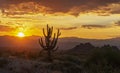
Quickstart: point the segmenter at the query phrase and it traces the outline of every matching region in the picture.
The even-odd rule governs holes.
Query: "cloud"
[[[120,4],[111,4],[109,7],[111,13],[114,14],[120,14]]]
[[[105,25],[81,25],[82,28],[90,29],[97,28],[106,28],[110,26]]]
[[[66,28],[58,28],[61,30],[73,30],[78,28],[76,27],[70,27]]]
[[[117,4],[110,4],[107,6],[100,7],[99,9],[95,11],[95,10],[93,11],[99,14],[100,15],[107,15],[107,16],[111,14],[120,14],[120,3],[115,3]]]
[[[17,29],[9,26],[1,25],[0,25],[0,32],[6,32],[15,31]]]
[[[67,13],[73,15],[78,16],[80,12],[81,13],[88,12],[94,10],[99,10],[100,8],[103,9],[100,7],[105,7],[112,4],[117,4],[115,3],[119,4],[120,2],[120,0],[74,0],[76,1],[70,0],[0,0],[0,4],[1,2],[0,6],[2,13],[4,13],[8,15],[12,14],[15,15],[13,14],[17,14],[21,15],[19,14],[34,13],[43,13],[47,14],[47,13],[49,14],[60,13],[58,12],[63,13]],[[114,11],[114,13],[119,13],[119,9],[118,7],[118,11]]]
[[[108,24],[101,25],[99,24],[85,24],[81,25],[81,28],[91,29],[98,28],[107,28],[120,27],[120,21],[118,21]]]
[[[116,22],[115,23],[116,26],[120,26],[120,21],[118,21]]]

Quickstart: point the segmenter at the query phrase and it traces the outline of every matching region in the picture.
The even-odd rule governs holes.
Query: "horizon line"
[[[59,37],[59,39],[68,38],[75,38],[80,39],[93,40],[107,40],[111,39],[120,38],[120,37],[116,37],[106,38],[83,38],[72,36],[70,37]],[[0,37],[15,37],[20,38],[20,37],[12,35],[0,35]],[[43,36],[35,35],[32,35],[23,37],[21,38],[34,37],[45,37]]]

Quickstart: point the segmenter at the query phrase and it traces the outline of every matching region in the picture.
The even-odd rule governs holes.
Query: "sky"
[[[0,0],[0,36],[7,35],[12,36],[16,36],[19,32],[23,32],[26,36],[30,36],[34,35],[39,36],[43,36],[42,32],[42,28],[46,28],[46,25],[49,24],[49,26],[53,26],[54,28],[54,32],[56,32],[59,28],[62,34],[61,37],[74,37],[92,39],[106,39],[120,37],[120,0]]]

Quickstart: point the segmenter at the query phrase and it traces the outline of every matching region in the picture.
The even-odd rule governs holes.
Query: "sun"
[[[25,34],[22,32],[20,32],[16,35],[19,37],[25,37]]]

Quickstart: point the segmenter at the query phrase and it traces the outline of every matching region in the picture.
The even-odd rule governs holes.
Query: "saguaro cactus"
[[[45,33],[44,27],[43,29],[43,33],[45,40],[41,39],[43,38],[39,39],[39,43],[40,45],[43,49],[43,50],[47,52],[47,59],[50,61],[54,60],[52,58],[52,52],[56,51],[58,48],[57,43],[58,39],[61,34],[59,28],[56,34],[55,32],[52,38],[53,31],[53,27],[49,27],[47,24],[47,32]]]

